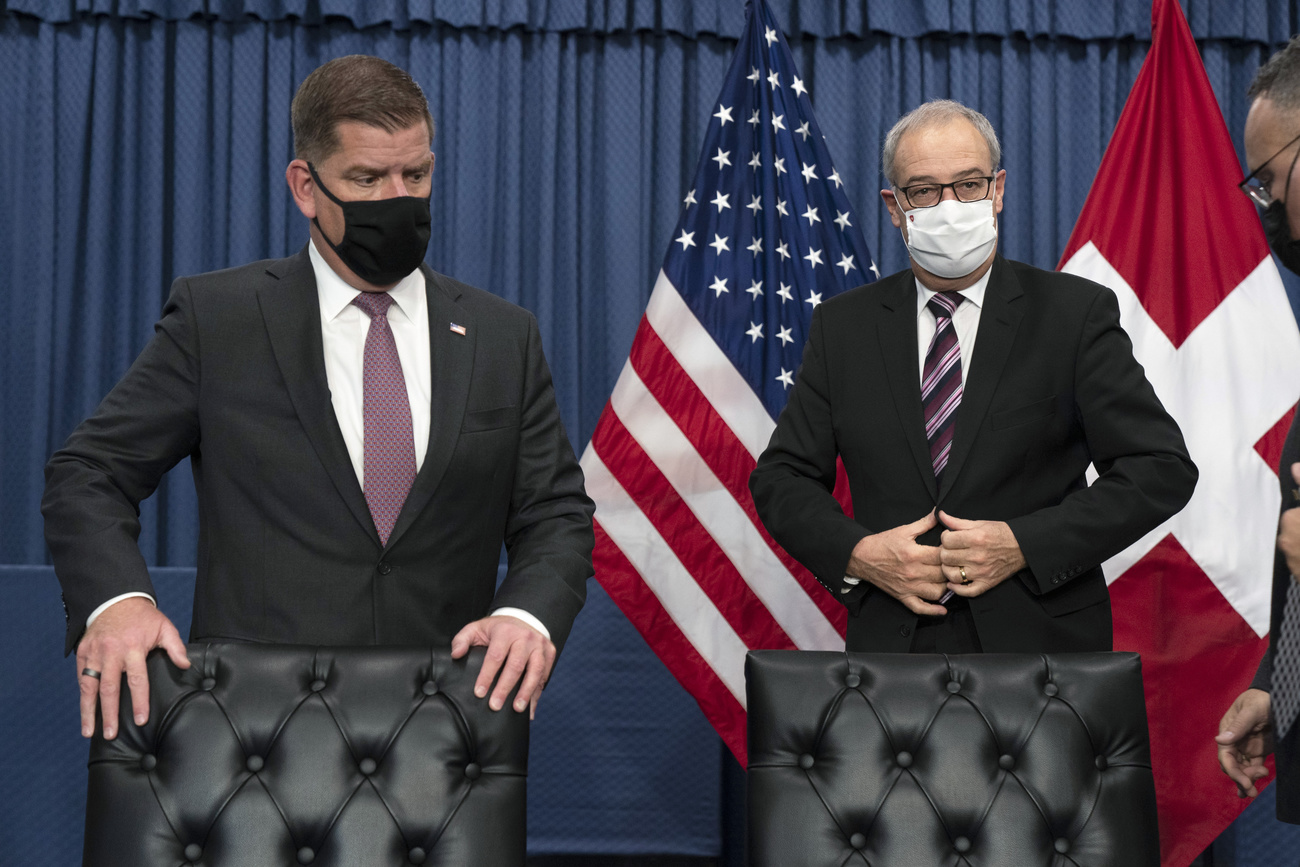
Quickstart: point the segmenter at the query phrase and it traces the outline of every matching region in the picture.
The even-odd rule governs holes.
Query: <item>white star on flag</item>
[[[837,216],[833,222],[840,226],[841,230],[847,229],[849,225],[851,225],[848,212],[837,212]]]
[[[695,197],[695,190],[692,188],[684,199],[684,204],[689,205],[698,203]]]
[[[803,175],[805,183],[818,178],[815,165],[806,163],[802,164],[801,174]]]
[[[818,249],[811,249],[807,256],[802,257],[810,262],[810,267],[815,268],[820,264],[824,264],[821,257],[822,255],[822,250]],[[810,219],[810,226],[812,221]]]
[[[1300,334],[1254,209],[1233,183],[1242,170],[1178,0],[1154,0],[1151,44],[1062,259],[1061,268],[1111,287],[1119,299],[1122,324],[1160,400],[1178,422],[1201,476],[1187,508],[1103,566],[1110,586],[1116,649],[1142,652],[1163,861],[1166,866],[1191,863],[1242,808],[1236,798],[1205,796],[1223,786],[1212,736],[1224,711],[1250,681],[1267,631],[1274,541],[1280,497],[1276,466],[1300,379]],[[1130,183],[1137,159],[1145,168],[1141,191]]]
[[[847,254],[843,254],[841,260],[835,266],[843,269],[846,276],[850,270],[856,269],[853,256]]]
[[[745,761],[744,655],[751,648],[843,649],[844,609],[804,568],[773,542],[757,518],[747,487],[748,474],[770,437],[799,365],[815,305],[856,285],[836,267],[815,267],[834,260],[870,261],[870,253],[858,228],[829,226],[809,215],[853,212],[845,193],[818,171],[787,172],[787,166],[834,166],[789,50],[764,0],[746,3],[749,18],[716,103],[718,124],[707,123],[691,197],[714,202],[715,209],[684,208],[629,356],[582,461],[588,492],[597,503],[594,561],[598,580],[668,667],[692,694],[738,759]],[[730,154],[756,153],[748,172],[730,172]],[[730,248],[730,238],[753,238],[746,254]],[[805,207],[804,218],[794,217],[791,202]],[[797,250],[815,250],[802,265]],[[713,243],[696,245],[694,239],[713,235]],[[845,485],[836,492],[847,503]]]
[[[720,124],[725,127],[728,122],[734,122],[732,115],[732,111],[730,107],[723,106],[719,105],[719,111],[712,116],[720,119]]]

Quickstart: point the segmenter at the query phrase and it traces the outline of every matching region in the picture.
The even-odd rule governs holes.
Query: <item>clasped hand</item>
[[[943,616],[948,610],[937,603],[947,591],[969,598],[979,596],[1027,565],[1007,523],[994,521],[971,521],[933,511],[918,521],[865,537],[854,547],[847,574],[870,582],[903,603],[908,609],[919,615]],[[941,523],[945,528],[938,547],[917,544],[917,538]]]

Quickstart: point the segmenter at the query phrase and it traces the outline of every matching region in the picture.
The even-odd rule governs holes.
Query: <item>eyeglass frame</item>
[[[914,209],[926,209],[938,206],[943,200],[943,189],[951,188],[957,201],[967,203],[982,201],[988,199],[990,192],[994,187],[997,176],[968,176],[946,184],[930,183],[919,183],[910,185],[906,187],[895,187],[896,190],[902,193],[908,205]],[[937,187],[939,191],[939,198],[932,205],[917,205],[912,203],[908,190],[918,187]],[[974,180],[982,180],[986,182],[986,188],[985,193],[976,199],[966,200],[961,199],[956,189],[957,184],[968,182]]]
[[[1300,135],[1298,135],[1272,155],[1251,172],[1237,185],[1239,189],[1260,207],[1267,208],[1273,203],[1281,200],[1274,198],[1267,188],[1261,185],[1252,186],[1251,181],[1256,179],[1257,174],[1262,171],[1275,159],[1295,144],[1300,141]],[[1286,184],[1289,188],[1291,176],[1294,171],[1297,159],[1300,158],[1300,151],[1297,151],[1297,155],[1293,158],[1291,166],[1288,172]]]

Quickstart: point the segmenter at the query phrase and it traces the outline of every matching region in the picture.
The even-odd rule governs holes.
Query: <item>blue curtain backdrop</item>
[[[292,147],[287,110],[297,83],[324,60],[353,52],[377,54],[409,70],[428,95],[437,126],[430,265],[532,309],[539,317],[564,420],[578,450],[586,443],[624,361],[698,157],[702,135],[743,21],[743,0],[441,0],[373,2],[334,0],[0,0],[0,353],[0,564],[46,564],[38,506],[44,460],[111,387],[147,340],[173,277],[292,253],[308,235],[282,180]],[[931,97],[953,97],[985,111],[1002,135],[1008,180],[1002,235],[1005,254],[1049,269],[1056,264],[1149,43],[1150,0],[769,0],[784,26],[829,144],[883,274],[905,267],[906,253],[879,199],[879,147],[885,131],[902,112]],[[538,717],[530,798],[530,846],[534,852],[662,852],[715,855],[721,845],[720,748],[700,716],[593,582],[593,597]],[[1183,1],[1238,152],[1247,107],[1243,93],[1256,67],[1300,28],[1298,0]],[[192,566],[196,528],[194,495],[183,465],[144,507],[143,549],[151,566]],[[76,853],[76,795],[53,814],[30,801],[30,781],[11,763],[0,791],[0,816],[27,809],[34,818],[0,829],[0,863],[64,862],[39,857],[43,821]],[[57,656],[57,640],[33,650],[23,638],[31,620],[21,601],[35,575],[47,576],[30,593],[52,593],[47,571],[8,571],[5,648]],[[17,679],[0,667],[0,704],[37,701]],[[59,712],[76,728],[71,670],[41,688],[72,698]],[[0,728],[32,724],[5,714]]]

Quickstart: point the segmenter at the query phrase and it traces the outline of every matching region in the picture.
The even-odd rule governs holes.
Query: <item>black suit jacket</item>
[[[103,601],[129,591],[153,592],[138,546],[138,505],[177,461],[190,456],[199,500],[199,543],[192,637],[332,645],[409,644],[446,645],[459,628],[499,606],[519,607],[538,617],[561,647],[584,597],[591,566],[593,504],[584,494],[582,474],[562,426],[534,317],[512,304],[422,267],[426,280],[434,384],[428,452],[386,546],[381,545],[334,413],[326,378],[315,277],[305,248],[294,257],[176,280],[154,337],[126,375],[46,465],[45,531],[69,615],[67,650],[75,648],[90,613]],[[509,552],[509,571],[498,590],[495,579],[502,542]],[[466,327],[464,336],[449,330],[453,322]]]
[[[1286,739],[1276,744],[1276,814],[1278,819],[1300,825],[1300,725],[1293,725]],[[1270,627],[1270,643],[1260,663],[1251,686],[1271,693],[1274,652],[1273,637],[1279,635],[1288,586],[1293,579],[1281,550],[1275,550]],[[1300,460],[1300,414],[1293,419],[1283,447],[1278,473],[1281,486],[1283,510],[1300,506],[1294,493],[1296,487],[1290,472],[1291,464]]]
[[[849,608],[849,650],[907,652],[918,619],[903,604],[864,581],[852,589],[842,580],[853,548],[865,535],[913,522],[937,507],[959,518],[1007,521],[1029,566],[970,603],[981,644],[987,653],[1107,650],[1113,647],[1109,598],[1100,564],[1186,505],[1198,477],[1175,421],[1165,412],[1132,352],[1113,293],[1096,283],[998,258],[994,260],[941,487],[936,485],[924,432],[918,365],[916,284],[908,270],[830,300],[816,309],[798,381],[749,482],[760,516],[773,536]],[[855,516],[846,518],[832,497],[837,455],[844,458]],[[1099,480],[1087,487],[1084,473],[1091,462],[1101,471]],[[937,545],[938,529],[919,541]]]

